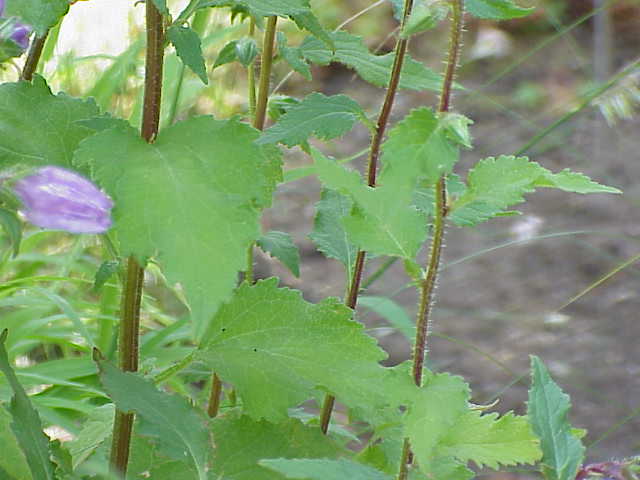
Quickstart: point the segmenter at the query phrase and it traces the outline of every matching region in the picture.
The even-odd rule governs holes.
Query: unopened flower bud
[[[24,207],[22,211],[28,221],[41,228],[67,231],[73,233],[104,233],[110,228],[112,223],[110,211],[113,206],[113,201],[90,181],[76,173],[59,167],[48,166],[41,168],[34,174],[25,177],[16,182],[14,191],[21,201]]]

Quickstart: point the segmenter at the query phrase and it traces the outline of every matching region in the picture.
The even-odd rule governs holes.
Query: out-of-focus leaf
[[[0,207],[0,223],[8,237],[12,247],[13,257],[18,256],[22,235],[22,225],[15,212]]]
[[[466,10],[474,16],[481,18],[486,18],[498,20],[505,20],[527,16],[535,9],[533,8],[524,8],[517,5],[511,0],[466,0],[465,5]]]
[[[11,428],[24,454],[33,478],[40,480],[54,480],[54,466],[50,459],[51,453],[49,446],[49,440],[44,433],[39,414],[33,407],[29,398],[17,378],[10,364],[5,344],[8,332],[5,328],[0,334],[0,370],[6,377],[14,393],[9,406],[6,408],[12,417]]]

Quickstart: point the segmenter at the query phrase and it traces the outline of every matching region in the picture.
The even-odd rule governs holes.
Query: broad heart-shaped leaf
[[[12,416],[11,428],[26,458],[29,468],[34,479],[54,480],[54,466],[50,459],[51,453],[48,437],[44,433],[39,414],[33,407],[29,398],[17,378],[10,364],[5,344],[8,332],[6,329],[0,333],[0,370],[5,376],[14,393],[9,406],[5,408]]]
[[[526,8],[520,7],[511,0],[466,0],[465,5],[467,11],[478,18],[484,18],[500,20],[504,20],[526,16],[533,12],[534,8]]]
[[[207,479],[206,472],[210,448],[210,437],[204,416],[199,412],[185,399],[177,395],[172,395],[159,391],[153,382],[133,373],[123,372],[105,360],[97,359],[102,384],[109,395],[114,401],[118,409],[124,412],[134,412],[141,419],[139,433],[148,436],[156,437],[160,447],[165,454],[177,460],[189,458],[197,468],[199,480]]]
[[[177,54],[184,64],[190,68],[201,79],[204,84],[208,84],[208,79],[202,51],[200,38],[196,32],[190,28],[178,25],[173,25],[167,29],[167,37],[174,46]]]
[[[291,458],[336,458],[346,454],[316,427],[307,427],[297,419],[286,419],[277,424],[264,421],[256,421],[246,416],[237,418],[233,413],[227,416],[214,419],[211,423],[216,446],[212,465],[213,479],[223,478],[227,480],[283,480],[283,476],[259,465],[259,461],[266,458],[282,457]]]
[[[40,36],[45,35],[47,31],[57,23],[67,12],[69,8],[69,0],[6,0],[5,17],[17,16],[26,24],[30,25],[36,32]]]
[[[280,142],[290,147],[306,142],[311,135],[327,140],[339,137],[350,131],[358,119],[367,121],[365,114],[360,105],[353,99],[345,95],[326,96],[316,92],[309,95],[298,104],[291,107],[278,119],[277,123],[265,131],[257,143],[264,144]]]
[[[477,163],[469,173],[467,181],[469,188],[452,204],[450,218],[455,224],[463,226],[476,224],[502,213],[505,208],[524,201],[523,195],[532,192],[538,187],[551,187],[570,192],[581,193],[621,193],[618,189],[598,184],[584,175],[566,170],[554,174],[537,163],[529,161],[528,157],[502,156],[497,158],[491,157],[484,159]]]
[[[358,248],[350,242],[349,237],[342,222],[343,218],[349,217],[354,202],[349,197],[334,190],[323,188],[321,195],[321,199],[316,205],[316,215],[314,221],[314,229],[309,236],[316,246],[326,257],[337,259],[345,266],[348,284],[352,276]]]
[[[300,274],[299,270],[300,256],[298,249],[292,240],[289,234],[277,231],[271,231],[261,236],[256,243],[263,251],[278,259],[298,278]]]
[[[527,418],[523,416],[516,416],[510,412],[499,418],[497,413],[482,414],[476,410],[471,410],[462,415],[450,430],[441,440],[437,449],[438,456],[445,457],[453,457],[464,463],[472,461],[479,466],[485,465],[496,470],[501,465],[513,465],[523,463],[532,464],[541,458],[541,453],[538,440],[533,434]]]
[[[245,283],[238,288],[230,302],[221,307],[203,341],[200,357],[225,381],[233,384],[243,401],[244,412],[253,418],[277,421],[287,418],[287,409],[297,405],[311,397],[318,386],[326,389],[347,405],[374,409],[387,401],[384,393],[379,388],[388,373],[377,363],[387,356],[377,345],[374,339],[364,334],[362,325],[351,319],[352,311],[335,299],[327,299],[316,305],[303,300],[300,292],[277,287],[277,279],[271,278],[250,286]]]
[[[450,172],[459,157],[458,147],[452,139],[447,127],[450,123],[440,120],[429,108],[420,108],[412,111],[390,131],[388,139],[383,146],[383,161],[386,168],[397,168],[410,169],[420,176],[423,183],[427,185],[434,185],[442,175]],[[468,132],[463,131],[455,141],[460,142],[459,138],[469,138]],[[379,182],[384,185],[386,172],[382,172]],[[446,113],[442,119],[447,120]]]
[[[163,130],[153,144],[147,144],[131,129],[115,128],[98,133],[84,142],[76,153],[76,164],[90,164],[96,181],[107,190],[115,202],[114,219],[123,255],[133,254],[142,257],[157,255],[170,282],[181,282],[191,309],[195,337],[199,338],[220,303],[230,295],[237,281],[237,272],[246,268],[246,251],[259,236],[259,207],[269,205],[275,182],[281,178],[279,152],[272,146],[259,147],[253,143],[260,133],[236,118],[219,122],[211,117],[195,117]]]
[[[312,149],[312,155],[315,161],[316,171],[321,182],[327,187],[349,196],[355,202],[351,214],[342,221],[349,236],[349,241],[363,250],[376,254],[397,256],[412,261],[427,236],[427,218],[412,205],[412,194],[417,178],[415,174],[415,162],[409,162],[385,169],[384,182],[380,187],[374,189],[364,184],[358,172],[349,170],[322,155],[319,151]]]
[[[260,465],[281,473],[287,479],[330,480],[392,480],[392,477],[371,467],[345,459],[331,460],[333,459],[306,459],[294,458],[292,459],[282,458],[260,460]]]
[[[327,44],[314,36],[310,36],[305,39],[300,47],[303,56],[310,62],[325,66],[331,62],[340,62],[356,70],[359,75],[366,81],[380,87],[386,87],[389,83],[394,56],[393,52],[385,55],[376,55],[370,52],[360,37],[352,35],[344,31],[330,33],[335,48],[331,49]],[[416,90],[428,90],[439,91],[442,84],[440,75],[406,55],[400,78],[400,88]]]
[[[529,391],[528,406],[528,416],[534,432],[540,440],[540,445],[543,453],[542,460],[542,471],[546,479],[553,480],[573,480],[584,458],[585,448],[580,440],[572,432],[572,428],[567,417],[571,406],[569,396],[563,392],[553,380],[541,360],[535,356],[531,356],[532,385]]]
[[[55,165],[70,168],[72,156],[80,141],[94,133],[91,129],[76,123],[99,115],[98,108],[93,100],[81,100],[70,97],[64,94],[52,95],[43,78],[35,75],[33,82],[7,83],[0,85],[0,169],[19,164],[34,166]]]

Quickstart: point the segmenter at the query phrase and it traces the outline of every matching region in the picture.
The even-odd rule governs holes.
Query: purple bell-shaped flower
[[[28,221],[41,228],[67,231],[73,233],[87,233],[94,234],[106,232],[112,225],[110,210],[113,206],[113,201],[90,181],[76,173],[56,166],[47,166],[38,169],[36,173],[25,177],[16,182],[14,190],[24,207],[21,211]]]

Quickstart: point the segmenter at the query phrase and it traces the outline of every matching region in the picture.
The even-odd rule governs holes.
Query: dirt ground
[[[564,390],[572,396],[571,419],[575,426],[588,429],[589,462],[640,454],[640,321],[640,270],[634,262],[565,308],[570,299],[640,252],[640,119],[620,121],[614,129],[609,128],[597,108],[588,108],[528,152],[532,158],[553,171],[569,168],[582,172],[598,181],[623,189],[624,195],[581,195],[547,191],[531,195],[520,216],[495,219],[477,229],[448,228],[429,352],[431,368],[462,374],[472,385],[476,403],[489,403],[499,395],[497,410],[523,413],[527,394],[529,354],[540,356]],[[454,109],[474,119],[475,151],[465,153],[457,171],[462,174],[477,158],[515,152],[543,128],[574,107],[593,73],[593,31],[590,22],[544,47],[491,86],[483,87],[495,73],[512,64],[554,32],[498,27],[510,42],[511,53],[502,58],[464,59],[458,80],[469,90],[456,96]],[[319,183],[309,178],[283,185],[265,227],[290,232],[300,248],[302,257],[301,279],[295,279],[267,258],[261,258],[259,271],[262,275],[277,274],[315,301],[329,295],[343,296],[344,280],[341,265],[318,254],[308,238],[319,193]],[[354,80],[350,72],[334,65],[317,72],[324,80],[315,87],[328,94],[342,92],[353,96],[373,113],[381,100],[381,91]],[[366,294],[393,297],[413,318],[416,296],[399,264],[392,267]],[[384,320],[362,307],[357,317],[371,327],[394,364],[410,358],[410,343],[399,333],[384,327]],[[625,28],[612,37],[612,74],[638,57],[638,21],[632,34]],[[395,121],[415,106],[435,104],[433,94],[401,92],[394,108]],[[440,43],[422,35],[410,49],[434,68],[440,68]],[[368,138],[365,129],[356,129],[340,144],[322,148],[337,156],[353,153],[366,146]],[[467,52],[474,50],[483,25],[471,25],[465,39]],[[300,165],[308,162],[300,152],[291,151],[289,165]],[[383,260],[373,259],[366,270],[370,274]],[[309,86],[292,82],[292,94]]]

